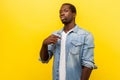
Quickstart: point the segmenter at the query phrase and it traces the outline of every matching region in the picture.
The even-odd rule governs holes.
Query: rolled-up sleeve
[[[52,44],[48,45],[48,52],[49,56],[47,60],[43,60],[42,61],[41,56],[39,60],[43,63],[48,63],[50,59],[51,59],[53,54],[54,46],[55,45]]]
[[[82,66],[89,67],[87,68],[93,69],[97,69],[97,67],[94,62],[94,39],[91,33],[89,33],[85,38],[85,42],[83,48],[83,49],[82,53],[83,51],[82,56]]]

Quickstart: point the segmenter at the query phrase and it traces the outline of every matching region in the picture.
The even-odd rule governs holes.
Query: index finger
[[[52,34],[52,37],[55,38],[59,38],[60,40],[60,37],[56,35]]]

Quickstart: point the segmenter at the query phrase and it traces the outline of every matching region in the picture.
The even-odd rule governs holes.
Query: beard
[[[68,24],[72,22],[73,21],[68,19],[64,19],[62,20],[61,20],[63,24]]]

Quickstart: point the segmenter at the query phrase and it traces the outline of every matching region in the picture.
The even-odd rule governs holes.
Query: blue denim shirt
[[[92,69],[98,68],[94,65],[94,42],[93,37],[91,33],[81,28],[80,28],[76,25],[68,35],[67,34],[66,41],[66,80],[80,80],[81,75],[82,71],[82,66],[85,66]],[[40,60],[44,63],[50,62],[48,61],[50,60],[52,56],[54,56],[53,63],[53,80],[59,80],[59,65],[60,55],[60,51],[61,45],[60,47],[61,40],[59,39],[56,44],[52,44],[48,45],[49,59],[46,61]],[[58,36],[61,37],[61,32],[62,34],[63,29],[60,30],[53,33],[53,34]]]

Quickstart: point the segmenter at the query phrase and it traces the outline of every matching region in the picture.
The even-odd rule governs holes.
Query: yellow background
[[[42,63],[38,61],[39,57],[39,53],[41,46],[43,40],[54,31],[60,29],[63,25],[59,19],[59,10],[62,3],[67,2],[73,3],[76,6],[77,10],[76,23],[81,26],[85,29],[93,33],[95,40],[95,62],[98,67],[98,69],[94,70],[91,75],[90,80],[120,80],[120,49],[120,1],[118,0],[0,0],[0,80],[52,80],[52,60],[47,64],[42,64]]]

